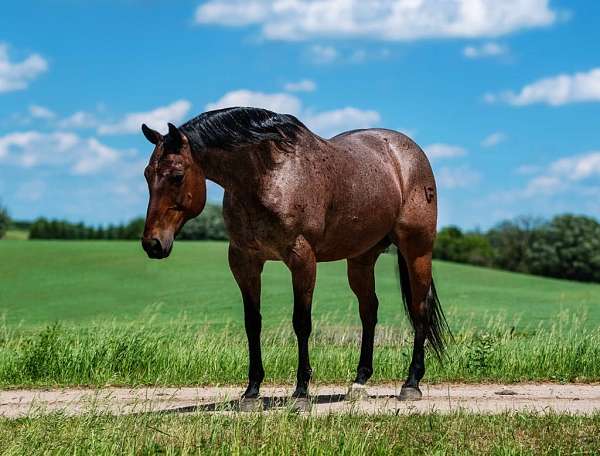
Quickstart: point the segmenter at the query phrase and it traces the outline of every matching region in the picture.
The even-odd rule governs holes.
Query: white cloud
[[[516,174],[523,175],[530,175],[538,173],[541,169],[540,166],[536,165],[530,165],[526,164],[520,166],[515,170]]]
[[[507,91],[496,94],[489,93],[484,96],[485,101],[492,103],[498,101],[507,103],[514,106],[522,106],[537,103],[543,103],[554,106],[558,106],[570,103],[583,102],[600,102],[600,68],[595,68],[587,72],[581,72],[573,74],[563,74],[551,77],[541,79],[525,86],[517,93],[511,91]]]
[[[73,133],[62,132],[44,133],[36,131],[21,132],[11,133],[0,137],[0,162],[26,168],[32,168],[42,166],[67,167],[73,175],[88,175],[96,173],[115,163],[122,157],[127,155],[130,151],[116,150],[101,143],[95,138],[82,138]]]
[[[360,48],[355,50],[346,58],[349,63],[359,64],[364,63],[368,61],[375,60],[384,60],[390,57],[391,53],[389,49],[385,48],[381,49],[372,49],[368,50]]]
[[[522,192],[523,196],[550,195],[572,188],[573,186],[590,179],[596,179],[600,178],[600,151],[592,151],[587,153],[565,157],[557,160],[551,163],[540,173],[529,180],[524,191]]]
[[[59,121],[58,124],[59,127],[65,129],[92,128],[99,126],[99,122],[95,115],[91,113],[83,111],[77,111],[71,115]]]
[[[119,157],[119,152],[101,143],[96,138],[90,138],[84,141],[84,148],[85,152],[73,165],[72,169],[74,174],[84,175],[85,174],[91,174],[104,167],[108,164],[116,162]]]
[[[197,8],[195,17],[197,23],[214,23],[229,26],[241,26],[255,23],[259,23],[265,20],[270,13],[270,8],[268,2],[258,0],[240,1],[212,1],[206,2]]]
[[[460,157],[467,154],[467,150],[460,146],[452,145],[441,143],[435,143],[424,147],[424,150],[429,159],[433,161],[437,159],[452,158]]]
[[[585,154],[567,157],[557,160],[550,165],[550,172],[556,175],[572,181],[578,181],[592,177],[600,177],[600,152],[593,151]]]
[[[495,132],[489,135],[481,141],[481,146],[486,148],[493,147],[507,140],[507,138],[508,138],[506,134],[502,132]]]
[[[339,49],[330,45],[315,44],[309,47],[306,54],[308,60],[313,64],[322,65],[335,63],[350,64],[362,64],[368,61],[380,60],[384,60],[390,57],[391,53],[389,49],[385,48],[381,49],[367,49],[363,48],[353,49]]]
[[[363,110],[352,107],[347,107],[329,111],[313,112],[305,108],[301,100],[296,96],[285,93],[266,93],[247,90],[236,90],[225,94],[221,99],[206,105],[206,110],[211,110],[237,106],[256,107],[270,110],[274,112],[292,114],[301,118],[307,126],[322,136],[332,136],[343,131],[359,128],[373,127],[381,121],[379,113],[372,110]]]
[[[307,116],[305,122],[307,126],[322,136],[328,137],[349,130],[373,127],[378,125],[381,121],[381,116],[377,111],[369,110],[363,110],[352,107],[347,107],[340,109],[321,112],[316,114]]]
[[[508,54],[508,48],[505,46],[495,42],[488,42],[477,46],[472,45],[468,46],[463,49],[463,55],[470,59],[476,59],[488,57],[496,57]]]
[[[437,0],[381,0],[375,1],[353,0],[207,0],[196,9],[195,19],[198,24],[215,24],[234,27],[239,26],[258,25],[263,36],[268,39],[294,41],[318,38],[369,38],[393,41],[406,41],[431,38],[462,38],[495,37],[528,28],[552,25],[558,18],[559,14],[549,6],[549,0],[448,0],[441,2]]]
[[[547,195],[555,193],[564,188],[565,184],[559,177],[548,175],[541,175],[533,178],[528,182],[526,187],[522,194],[529,197],[542,194]]]
[[[179,100],[167,106],[157,108],[151,111],[143,112],[130,113],[126,115],[119,122],[103,124],[98,127],[98,133],[102,135],[110,135],[138,133],[142,124],[145,123],[149,126],[165,134],[168,130],[167,123],[169,122],[177,124],[184,120],[191,107],[191,103],[186,100]]]
[[[318,64],[326,64],[331,63],[335,61],[339,58],[339,52],[334,46],[317,45],[310,46],[309,51],[309,57],[312,62]]]
[[[47,120],[52,119],[56,116],[54,112],[47,108],[43,106],[37,105],[30,105],[29,108],[29,113],[33,119],[45,119]]]
[[[270,94],[242,89],[233,91],[227,93],[217,101],[207,104],[205,108],[207,111],[231,107],[256,107],[270,110],[276,112],[297,115],[301,112],[302,103],[296,96],[284,93],[272,93]]]
[[[478,184],[481,178],[480,174],[466,165],[456,167],[443,167],[435,173],[437,183],[439,187],[444,188],[451,189],[464,188],[469,186]]]
[[[480,173],[474,170],[467,165],[448,167],[450,166],[444,166],[438,169],[435,164],[439,159],[448,159],[462,157],[467,155],[467,151],[464,147],[442,143],[433,143],[423,148],[423,149],[430,161],[434,163],[434,172],[438,186],[441,188],[452,189],[462,188],[477,184],[481,178]]]
[[[8,46],[4,43],[0,43],[0,93],[26,89],[29,83],[48,69],[48,64],[46,60],[38,54],[33,54],[29,56],[24,60],[20,62],[11,62],[8,53]]]
[[[291,92],[311,92],[315,91],[317,87],[315,81],[304,79],[299,81],[286,83],[284,87],[285,90]]]

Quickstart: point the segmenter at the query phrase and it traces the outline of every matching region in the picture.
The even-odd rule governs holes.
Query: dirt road
[[[589,414],[600,411],[600,385],[576,384],[525,384],[505,385],[493,384],[477,385],[455,384],[422,385],[423,400],[415,402],[400,402],[394,397],[398,392],[398,385],[374,385],[367,388],[368,398],[356,401],[345,401],[347,386],[335,385],[313,387],[311,414],[321,414],[347,412],[372,413],[423,413],[432,412],[447,413],[461,410],[479,413],[501,413],[507,411],[526,411],[542,413],[550,411],[577,414]],[[99,413],[122,414],[153,412],[207,412],[230,413],[238,409],[238,399],[242,391],[240,387],[186,387],[182,388],[134,388],[72,389],[40,390],[10,390],[0,391],[0,417],[12,418],[32,416],[59,411],[73,415],[89,412]],[[290,405],[288,399],[292,387],[266,386],[262,390],[262,402],[264,410],[269,411],[284,409]]]

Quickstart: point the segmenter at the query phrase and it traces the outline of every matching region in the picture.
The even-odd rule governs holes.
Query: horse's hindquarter
[[[346,244],[346,251],[361,250],[359,254],[371,248],[388,234],[404,238],[416,232],[435,235],[437,213],[436,186],[429,162],[420,148],[408,137],[395,131],[380,129],[370,129],[345,133],[330,140],[340,151],[345,172],[335,187],[332,207],[328,212],[322,255],[328,257],[328,246],[331,238],[338,237],[338,243]]]
[[[345,134],[330,140],[330,165],[327,177],[332,181],[330,198],[326,209],[322,236],[313,244],[319,261],[328,261],[357,256],[372,248],[391,232],[401,210],[402,194],[400,177],[397,170],[396,160],[390,152],[388,143],[375,131],[364,131]]]

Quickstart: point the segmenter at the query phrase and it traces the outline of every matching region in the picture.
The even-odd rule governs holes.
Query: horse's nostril
[[[161,243],[158,239],[154,238],[148,239],[149,238],[145,238],[142,240],[142,244],[143,248],[149,255],[154,256],[158,255],[162,252],[162,248]]]

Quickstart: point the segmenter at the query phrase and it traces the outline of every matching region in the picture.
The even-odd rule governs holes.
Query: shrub
[[[531,245],[526,255],[526,261],[532,273],[554,277],[585,281],[600,281],[600,224],[595,220],[589,217],[569,215],[564,215],[556,217],[549,223],[536,230]]]
[[[477,232],[463,233],[457,226],[451,226],[442,229],[438,234],[437,240],[434,249],[434,258],[439,259],[485,266],[492,265],[493,251],[488,240],[483,234]]]
[[[178,235],[178,239],[187,240],[226,240],[227,236],[221,207],[216,205],[207,204],[200,216],[188,221]]]
[[[503,269],[520,272],[529,272],[529,268],[527,260],[527,252],[529,251],[535,230],[542,226],[543,220],[537,218],[522,216],[513,220],[503,221],[488,231],[487,236],[493,251],[493,262],[494,266]]]
[[[0,207],[0,239],[3,238],[6,233],[11,222],[11,220],[6,209],[2,207]]]

